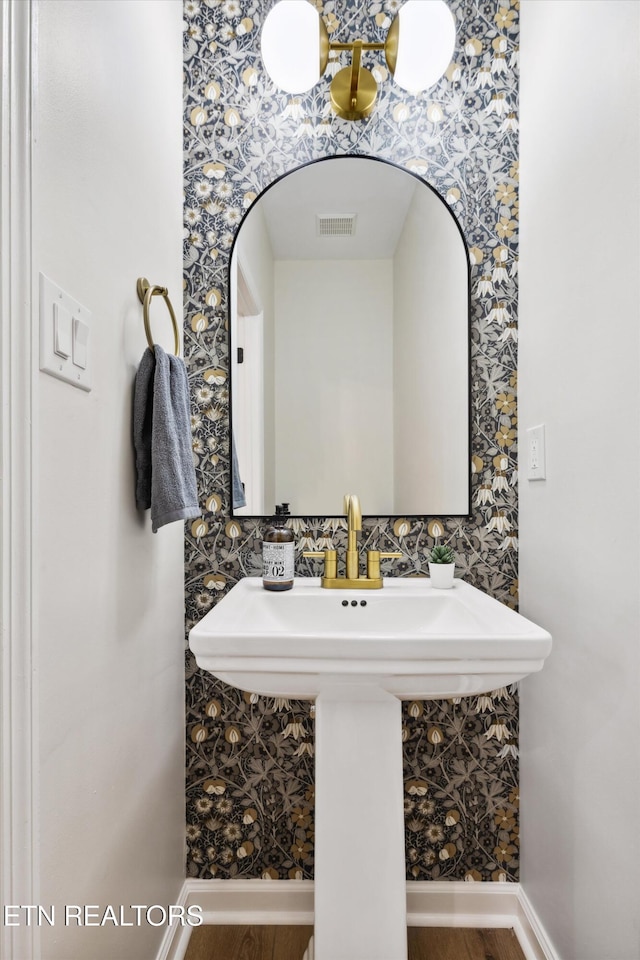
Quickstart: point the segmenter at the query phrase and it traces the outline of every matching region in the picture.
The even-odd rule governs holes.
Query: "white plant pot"
[[[439,589],[447,589],[453,587],[454,583],[454,579],[455,563],[445,564],[441,564],[429,562],[429,573],[432,586]]]

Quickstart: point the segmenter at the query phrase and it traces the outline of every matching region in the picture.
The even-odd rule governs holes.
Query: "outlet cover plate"
[[[529,428],[526,432],[527,438],[527,479],[532,480],[542,480],[546,478],[545,426],[542,424],[537,426]]]

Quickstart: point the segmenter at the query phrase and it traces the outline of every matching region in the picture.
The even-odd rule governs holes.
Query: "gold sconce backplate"
[[[352,98],[352,67],[346,67],[338,72],[332,81],[330,89],[332,106],[337,115],[343,119],[352,121],[363,119],[370,115],[373,110],[377,96],[377,84],[371,72],[363,67],[359,69],[357,85],[354,105]]]

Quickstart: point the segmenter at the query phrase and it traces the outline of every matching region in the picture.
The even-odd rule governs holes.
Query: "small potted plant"
[[[432,548],[429,557],[429,573],[432,587],[442,589],[451,588],[454,584],[455,556],[454,552],[451,547],[444,545],[437,545]]]

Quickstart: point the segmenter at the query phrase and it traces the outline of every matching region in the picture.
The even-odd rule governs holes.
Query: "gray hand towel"
[[[143,355],[135,378],[133,404],[133,438],[136,472],[136,507],[141,510],[149,509],[151,505],[151,456],[153,393],[155,361],[153,352],[147,347]]]
[[[174,521],[198,517],[200,513],[191,442],[189,389],[186,368],[181,358],[166,354],[162,347],[155,345],[153,355],[149,348],[145,351],[137,374],[134,395],[134,437],[137,471],[136,502],[144,510],[150,505],[153,533],[160,527]],[[150,462],[150,479],[147,466]]]

